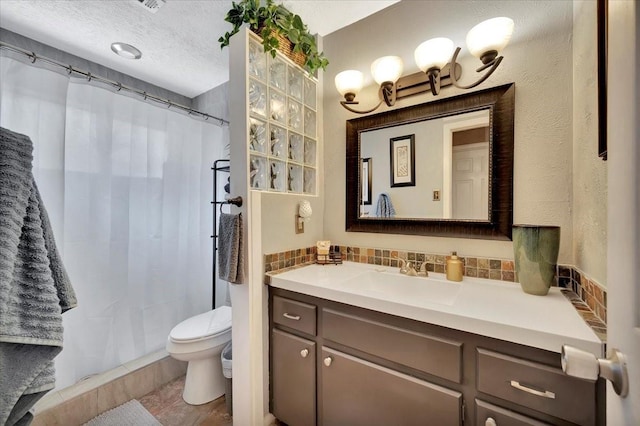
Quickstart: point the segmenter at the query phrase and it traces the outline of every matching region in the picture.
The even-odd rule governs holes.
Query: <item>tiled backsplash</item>
[[[265,272],[273,272],[305,264],[315,263],[316,258],[317,248],[315,246],[271,254],[266,254],[264,257]]]
[[[602,338],[606,333],[606,290],[594,280],[589,278],[582,272],[570,265],[558,265],[557,277],[559,286],[573,292],[564,291],[564,293],[587,322]],[[345,246],[331,246],[332,251],[337,249],[341,252],[343,260],[384,266],[399,267],[398,257],[417,263],[426,262],[427,271],[444,273],[446,255],[378,248],[372,248]],[[459,255],[464,264],[464,276],[486,278],[511,282],[518,282],[513,259],[503,259],[476,257],[466,257]],[[265,272],[273,272],[315,262],[317,249],[313,246],[305,248],[264,255]]]
[[[581,300],[592,310],[594,314],[606,324],[607,318],[607,297],[606,290],[594,280],[589,278],[575,267],[563,265],[558,265],[558,285],[571,290],[576,293]]]
[[[348,261],[394,267],[399,267],[398,257],[419,264],[426,262],[426,268],[430,272],[444,273],[446,255],[434,254],[387,249],[344,246],[332,246],[330,250],[340,250],[343,260]],[[512,282],[516,280],[513,260],[471,257],[461,257],[465,266],[464,275],[474,277],[487,278]],[[272,272],[296,266],[315,262],[316,246],[265,255],[265,272]]]
[[[386,266],[399,267],[398,257],[420,265],[426,261],[426,267],[428,272],[445,273],[446,255],[407,251],[384,249],[368,248],[344,246],[339,246],[344,260]],[[514,282],[515,278],[514,264],[512,260],[488,258],[468,257],[459,256],[464,265],[464,276],[484,278]]]

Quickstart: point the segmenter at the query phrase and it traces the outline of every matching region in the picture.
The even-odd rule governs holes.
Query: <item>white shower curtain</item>
[[[74,79],[3,56],[0,60],[0,126],[28,135],[34,143],[34,174],[51,219],[57,244],[78,297],[78,307],[64,314],[65,340],[63,352],[56,358],[57,388],[65,387],[88,375],[99,373],[164,347],[167,336],[172,327],[185,318],[210,309],[212,252],[211,164],[222,156],[227,132],[219,126],[191,118],[183,114]]]

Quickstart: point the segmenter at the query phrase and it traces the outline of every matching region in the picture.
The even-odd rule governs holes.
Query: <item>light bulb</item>
[[[514,24],[513,20],[507,17],[498,17],[483,21],[472,28],[468,33],[466,37],[466,44],[471,54],[481,59],[486,52],[494,51],[498,54],[505,48],[511,37],[514,28]]]
[[[363,87],[363,75],[360,71],[354,70],[347,70],[343,71],[336,75],[335,80],[335,84],[338,91],[342,96],[346,96],[348,94],[353,94],[352,100]]]
[[[403,68],[403,63],[401,58],[397,56],[385,56],[374,61],[371,66],[371,72],[375,81],[380,85],[386,82],[390,82],[394,83],[399,79],[402,74]]]
[[[452,40],[440,37],[438,38],[433,38],[422,43],[415,49],[414,56],[415,61],[418,66],[423,72],[427,72],[429,69],[434,68],[442,69],[450,60],[452,56],[454,48],[454,44]]]

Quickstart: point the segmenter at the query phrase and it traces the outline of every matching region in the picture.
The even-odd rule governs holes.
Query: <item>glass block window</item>
[[[249,125],[250,174],[249,181],[252,190],[316,195],[317,162],[316,81],[298,66],[279,54],[274,58],[264,53],[260,41],[252,36],[249,41],[248,59]]]

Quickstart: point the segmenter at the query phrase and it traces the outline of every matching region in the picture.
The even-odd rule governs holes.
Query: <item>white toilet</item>
[[[222,306],[213,310],[188,318],[173,328],[168,337],[166,347],[167,352],[175,359],[188,362],[187,372],[183,398],[188,404],[197,405],[204,404],[222,396],[225,392],[225,379],[222,373],[221,353],[226,344],[231,341],[232,309],[227,306]]]

